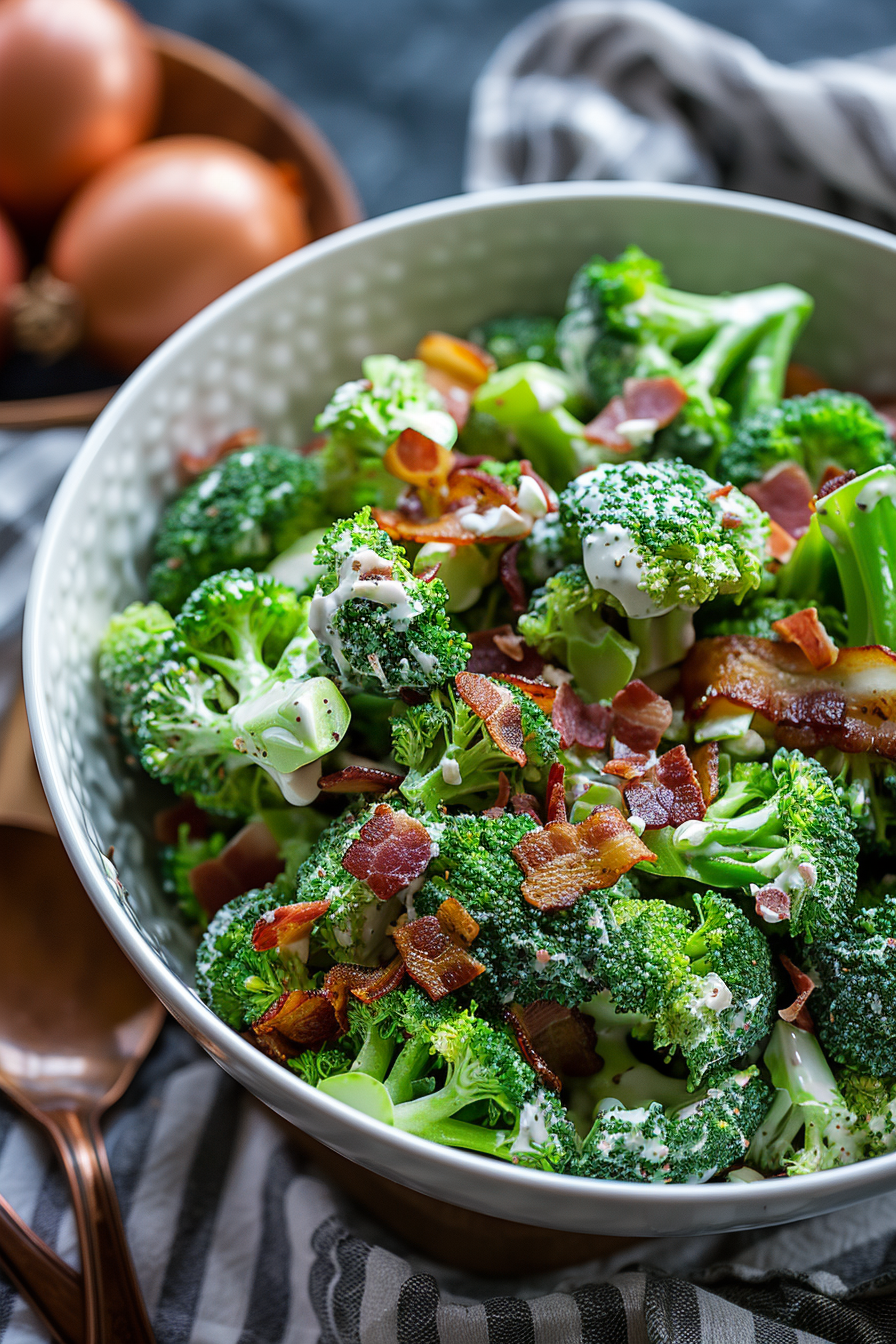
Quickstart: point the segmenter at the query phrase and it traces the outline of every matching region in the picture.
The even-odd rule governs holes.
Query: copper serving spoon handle
[[[35,1313],[60,1344],[84,1344],[84,1305],[82,1276],[63,1261],[22,1221],[7,1202],[0,1195],[0,1266]]]
[[[164,1010],[118,948],[91,905],[61,845],[38,787],[23,708],[18,707],[0,758],[0,918],[5,936],[0,941],[0,1088],[47,1130],[57,1149],[69,1181],[81,1248],[83,1287],[83,1339],[86,1344],[151,1344],[154,1339],[128,1249],[99,1124],[102,1113],[120,1097],[154,1042],[165,1016]],[[59,1295],[60,1279],[53,1275],[53,1292]]]

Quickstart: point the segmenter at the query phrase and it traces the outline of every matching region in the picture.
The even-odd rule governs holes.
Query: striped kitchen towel
[[[155,1049],[107,1122],[107,1144],[130,1245],[159,1344],[444,1344],[859,1344],[892,1344],[896,1337],[896,1194],[791,1227],[750,1233],[646,1242],[608,1259],[534,1279],[486,1280],[425,1261],[349,1203],[292,1145],[288,1128],[232,1081],[179,1027],[169,1020]],[[70,1264],[78,1264],[74,1221],[53,1156],[37,1128],[0,1103],[0,1192]],[[46,1336],[0,1275],[0,1343],[44,1344]]]
[[[752,44],[687,16],[656,0],[567,0],[531,15],[504,39],[480,77],[474,93],[468,133],[466,186],[472,190],[530,182],[603,179],[675,182],[720,186],[814,206],[892,229],[896,223],[896,47],[848,60],[824,60],[790,68],[766,59]]]

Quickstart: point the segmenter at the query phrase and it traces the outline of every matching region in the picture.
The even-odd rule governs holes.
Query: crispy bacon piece
[[[490,818],[495,818],[503,815],[511,796],[511,785],[507,776],[502,770],[499,774],[499,786],[495,804],[484,812],[483,815]]]
[[[546,799],[545,814],[547,824],[567,822],[568,818],[565,799],[565,766],[558,761],[550,766],[546,791]]]
[[[510,600],[512,610],[516,612],[522,612],[526,610],[528,605],[528,596],[518,569],[518,559],[521,542],[514,542],[502,552],[499,562],[498,576]]]
[[[811,517],[811,504],[814,493],[808,477],[802,467],[793,462],[783,462],[770,469],[759,482],[748,483],[743,488],[743,493],[747,495],[791,536],[798,539],[808,528]]]
[[[454,457],[451,450],[412,428],[406,428],[388,448],[383,459],[384,468],[397,478],[418,489],[437,494],[444,489],[454,466]]]
[[[469,417],[472,399],[472,389],[442,370],[428,365],[425,372],[425,379],[442,397],[445,404],[445,409],[454,420],[459,430],[463,429]]]
[[[365,882],[380,900],[388,900],[423,874],[432,856],[432,844],[428,833],[423,825],[403,811],[396,812],[387,804],[378,804],[371,820],[365,823],[343,857],[342,866],[353,876]]]
[[[896,758],[896,653],[881,646],[841,649],[836,664],[822,673],[815,670],[800,648],[777,641],[736,635],[699,641],[689,652],[682,666],[681,683],[688,719],[699,720],[710,705],[720,697],[761,714],[774,725],[777,742],[809,753],[827,745],[848,753],[868,751],[892,759]]]
[[[780,961],[790,978],[797,996],[793,1003],[784,1009],[780,1009],[778,1014],[780,1018],[814,1034],[814,1024],[806,1005],[809,997],[815,988],[815,984],[809,976],[799,968],[786,955],[781,954]]]
[[[283,947],[300,941],[310,934],[314,922],[326,913],[331,903],[329,899],[295,904],[280,907],[261,916],[254,926],[252,937],[253,947],[259,952]]]
[[[259,1019],[253,1025],[252,1029],[257,1035],[276,1031],[295,1043],[307,1046],[315,1046],[337,1038],[342,1032],[334,1006],[326,996],[319,992],[307,992],[299,990],[285,992],[275,1004]]]
[[[577,1008],[570,1008],[548,1000],[539,1000],[528,1006],[513,1005],[514,1012],[522,1022],[532,1044],[553,1072],[570,1077],[587,1077],[599,1070],[603,1063],[596,1051],[597,1038],[594,1022]]]
[[[489,352],[472,342],[438,331],[430,331],[418,344],[415,356],[428,366],[439,370],[471,388],[481,385],[496,368],[496,362]]]
[[[714,502],[722,498],[726,498],[728,494],[730,494],[734,487],[731,483],[717,487],[708,493],[707,497],[710,502]]]
[[[771,884],[756,891],[754,899],[756,915],[765,922],[771,924],[779,923],[790,919],[791,911],[790,894]]]
[[[189,885],[203,909],[210,917],[230,900],[256,887],[262,887],[276,878],[283,869],[284,864],[275,838],[263,821],[249,823],[230,839],[218,855],[195,866],[189,873]]]
[[[770,528],[766,546],[767,551],[770,557],[782,564],[788,562],[796,547],[796,538],[793,537],[773,519],[770,519]]]
[[[662,755],[642,776],[626,785],[623,791],[630,813],[642,819],[646,829],[658,829],[667,826],[677,826],[688,820],[700,820],[705,815],[706,805],[696,771],[683,745],[679,744]]]
[[[415,542],[423,544],[427,542],[442,541],[457,545],[506,541],[506,537],[482,536],[470,531],[461,523],[457,512],[444,513],[441,517],[423,521],[408,517],[399,511],[374,508],[373,515],[376,522],[391,538],[404,542]],[[526,515],[521,515],[521,536],[531,531],[531,523],[526,523]]]
[[[584,427],[583,438],[620,452],[630,452],[633,445],[626,437],[618,432],[619,425],[632,420],[654,420],[658,430],[673,420],[687,400],[687,394],[681,384],[671,377],[642,379],[626,379],[623,385],[623,395],[614,397],[592,421]]]
[[[349,995],[366,1004],[377,1000],[398,987],[404,978],[406,971],[401,957],[397,956],[384,966],[376,968],[367,968],[352,964],[338,963],[327,971],[320,992],[331,1004],[341,1032],[348,1030],[347,1004]]]
[[[153,821],[154,838],[159,844],[173,845],[178,843],[180,827],[185,824],[189,827],[189,839],[206,839],[212,827],[211,818],[197,806],[191,797],[183,797],[174,805],[156,812]]]
[[[797,645],[806,656],[814,669],[820,671],[832,666],[837,660],[840,651],[820,621],[816,607],[811,607],[772,623],[772,629],[786,642]]]
[[[225,457],[244,448],[256,446],[263,442],[264,436],[260,428],[248,427],[231,435],[201,454],[195,454],[185,450],[178,454],[178,463],[183,475],[188,478],[194,478],[219,462]]]
[[[656,861],[656,856],[643,843],[616,807],[597,807],[590,816],[576,825],[566,822],[554,822],[540,830],[527,833],[511,852],[525,875],[521,888],[524,898],[538,909],[545,911],[568,909],[586,892],[612,886],[638,862]]]
[[[802,396],[814,391],[820,390],[829,386],[815,370],[807,365],[799,363],[790,363],[787,368],[785,379],[784,396],[788,398],[796,396]]]
[[[398,788],[405,776],[371,767],[351,766],[339,771],[323,776],[318,781],[318,787],[323,793],[338,794],[368,794],[383,793]]]
[[[538,801],[531,793],[517,793],[512,796],[510,800],[511,809],[514,815],[526,815],[531,817],[540,827],[543,823],[539,810]]]
[[[456,689],[461,698],[484,722],[487,731],[500,750],[522,767],[527,764],[528,758],[524,747],[521,712],[510,691],[479,674],[464,672],[456,674],[455,681]]]
[[[852,469],[846,470],[832,465],[825,469],[816,498],[816,502],[826,497],[856,478],[856,472]]]
[[[394,929],[392,936],[404,962],[408,975],[435,1001],[469,983],[485,971],[485,967],[445,933],[436,916],[424,916]]]
[[[295,1045],[285,1036],[277,1030],[261,1031],[250,1029],[239,1034],[262,1053],[282,1066],[288,1066],[290,1060],[300,1053],[300,1048]]]
[[[620,758],[628,754],[648,754],[656,750],[664,733],[671,725],[673,712],[671,704],[653,691],[640,680],[633,680],[614,696],[611,707],[611,732],[614,744],[613,757]]]
[[[559,732],[561,748],[565,750],[575,745],[588,750],[602,750],[606,744],[611,722],[611,711],[598,703],[586,705],[567,682],[557,688],[551,712],[553,726]]]
[[[557,688],[542,680],[534,680],[510,673],[496,675],[495,679],[513,686],[531,700],[548,715],[551,714]]]
[[[742,519],[736,514],[726,512],[722,514],[721,525],[724,529],[734,530],[738,528],[742,525]]]
[[[445,899],[437,909],[436,918],[442,931],[448,938],[462,946],[469,947],[480,932],[480,925],[454,896]]]
[[[719,795],[719,774],[718,770],[719,756],[718,742],[706,742],[695,749],[691,754],[691,759],[700,787],[704,801],[707,806]]]
[[[540,678],[545,665],[544,659],[532,648],[524,643],[508,624],[491,630],[471,632],[467,637],[472,646],[472,651],[466,668],[467,672],[495,676],[501,674],[516,674],[535,681]],[[515,651],[513,655],[508,652],[507,641],[513,641]],[[519,660],[515,655],[517,651],[523,655]]]
[[[646,772],[655,762],[656,758],[654,753],[647,754],[631,753],[621,758],[610,759],[604,767],[604,773],[612,775],[625,780],[633,780],[638,778]]]
[[[519,1005],[513,1004],[503,1010],[503,1018],[513,1031],[521,1054],[543,1084],[559,1094],[562,1089],[562,1084],[560,1079],[547,1063],[535,1046],[531,1038],[525,1022],[524,1011]]]
[[[465,466],[455,467],[448,479],[448,497],[452,502],[470,501],[481,509],[497,507],[503,504],[514,508],[516,504],[516,492],[514,488],[496,476],[479,468]]]

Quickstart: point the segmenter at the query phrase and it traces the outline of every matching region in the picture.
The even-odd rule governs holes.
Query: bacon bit
[[[672,722],[673,713],[671,704],[653,691],[640,680],[634,680],[614,695],[611,707],[611,731],[614,742],[614,756],[621,757],[631,753],[640,754],[654,751]]]
[[[658,429],[670,424],[687,400],[687,394],[681,384],[671,377],[627,379],[623,386],[623,395],[614,397],[584,429],[583,438],[620,452],[630,452],[633,446],[626,437],[618,433],[618,426],[630,420],[643,419],[655,420]]]
[[[777,743],[809,753],[828,745],[846,753],[869,752],[896,759],[896,653],[879,645],[840,650],[836,664],[823,675],[815,670],[800,648],[778,641],[735,635],[697,641],[682,664],[681,683],[688,719],[699,720],[716,700],[723,698],[760,714],[774,726]]]
[[[447,413],[454,419],[459,431],[464,428],[469,417],[472,400],[472,390],[442,370],[427,366],[425,372],[425,381],[440,394],[444,402]]]
[[[768,923],[772,924],[790,919],[791,911],[791,903],[789,894],[781,889],[773,885],[769,885],[757,891],[754,900],[756,913],[758,917]]]
[[[747,484],[743,487],[743,493],[749,497],[790,535],[798,539],[808,528],[811,518],[812,487],[803,468],[794,462],[783,462],[767,471],[760,481]]]
[[[477,468],[463,467],[455,467],[448,479],[448,499],[455,503],[472,501],[479,510],[504,505],[515,509],[517,498],[515,489],[495,475]]]
[[[539,1000],[525,1007],[514,1003],[513,1010],[523,1025],[532,1044],[553,1072],[570,1077],[587,1077],[599,1070],[603,1062],[596,1052],[597,1037],[594,1022],[577,1008],[570,1008],[548,1000]]]
[[[820,620],[815,607],[811,607],[772,623],[772,629],[786,642],[796,644],[806,656],[813,668],[820,671],[832,666],[838,659],[839,651]]]
[[[739,528],[742,524],[742,519],[734,514],[725,512],[722,516],[721,521],[721,526],[726,529],[733,530]]]
[[[710,502],[714,502],[719,499],[727,497],[734,487],[730,483],[723,486],[720,486],[708,493],[707,497]]]
[[[387,804],[378,804],[372,818],[363,825],[342,859],[342,867],[355,877],[366,882],[379,900],[388,900],[424,873],[432,856],[432,842],[424,826],[405,812],[396,812]]]
[[[467,637],[473,648],[466,669],[470,673],[494,676],[502,674],[517,674],[534,681],[540,678],[545,665],[544,659],[532,648],[524,643],[508,624],[491,630],[471,632]],[[511,640],[518,652],[522,654],[521,661],[509,652],[505,644]]]
[[[773,519],[770,519],[770,529],[767,541],[767,552],[772,559],[784,564],[791,558],[796,547],[796,539],[792,536]]]
[[[351,964],[337,963],[326,972],[320,993],[331,1003],[342,1033],[348,1029],[347,1005],[349,994],[363,1003],[367,1004],[375,1001],[397,988],[405,977],[406,969],[400,956],[397,956],[383,967],[369,968]]]
[[[524,746],[521,711],[507,688],[497,685],[486,677],[479,674],[463,672],[455,676],[455,685],[462,700],[483,720],[487,731],[500,750],[522,767],[529,761]]]
[[[810,977],[793,963],[787,955],[781,954],[779,959],[791,980],[797,997],[792,1004],[778,1013],[780,1018],[814,1034],[814,1023],[805,1004],[816,986]]]
[[[642,819],[647,830],[679,825],[687,821],[702,819],[706,811],[706,804],[695,769],[683,745],[679,744],[662,755],[652,767],[636,781],[628,783],[623,791],[630,813]]]
[[[493,636],[493,641],[496,647],[516,664],[522,662],[524,657],[525,642],[518,633],[512,632],[505,634],[496,632]]]
[[[545,1086],[558,1093],[562,1090],[561,1080],[550,1067],[534,1045],[528,1032],[524,1016],[524,1011],[517,1003],[503,1009],[503,1018],[513,1031],[521,1054]]]
[[[488,351],[472,342],[438,331],[431,331],[421,339],[416,350],[416,357],[429,366],[445,373],[471,388],[481,385],[497,367],[496,361]]]
[[[718,771],[719,753],[718,742],[705,742],[691,753],[691,759],[700,787],[704,801],[707,806],[719,795],[719,775]]]
[[[603,773],[612,775],[627,780],[634,780],[643,775],[657,761],[654,752],[648,755],[633,753],[621,758],[615,758],[609,761],[603,768]]]
[[[326,913],[331,903],[329,899],[295,904],[280,907],[259,918],[253,929],[252,942],[256,952],[278,949],[300,941],[310,934],[314,922]]]
[[[803,396],[830,386],[813,367],[799,363],[790,363],[787,368],[785,379],[784,396],[788,398],[798,396]]]
[[[398,788],[405,776],[371,767],[351,766],[337,772],[320,777],[318,781],[318,787],[323,793],[338,794],[369,794],[383,793]]]
[[[511,795],[511,785],[507,776],[502,770],[499,774],[499,786],[495,805],[484,811],[483,815],[490,818],[500,817],[505,811]]]
[[[538,831],[528,832],[511,852],[525,875],[521,890],[525,900],[544,912],[571,908],[582,894],[614,885],[622,875],[639,862],[655,862],[657,856],[650,851],[616,808],[604,806],[595,809],[589,817],[576,825],[566,822],[555,822]]]
[[[316,1046],[336,1038],[343,1033],[334,1007],[327,997],[320,992],[307,992],[299,990],[284,993],[280,998],[262,1017],[251,1025],[255,1034],[264,1034],[274,1031],[279,1032],[289,1040],[305,1046]]]
[[[425,521],[408,518],[399,511],[374,508],[372,512],[375,521],[393,540],[422,543],[440,541],[458,545],[498,542],[506,542],[506,537],[481,536],[471,532],[462,525],[456,512],[445,513],[441,517]],[[520,515],[522,525],[527,527],[526,535],[532,529],[526,515]]]
[[[436,918],[442,931],[448,938],[462,946],[469,947],[478,935],[480,930],[479,924],[454,896],[445,899],[437,909]]]
[[[278,876],[284,866],[277,841],[263,821],[255,821],[244,826],[224,847],[217,856],[201,862],[190,871],[188,879],[191,889],[205,912],[211,916],[231,900],[251,889],[264,886]]]
[[[519,613],[525,611],[528,605],[528,596],[518,569],[518,560],[521,543],[517,541],[506,547],[502,553],[499,562],[498,577],[510,600],[512,610]]]
[[[856,472],[852,469],[847,470],[831,467],[826,470],[816,497],[816,502],[826,497],[856,478]]]
[[[402,957],[408,974],[435,1002],[469,983],[485,971],[485,967],[477,961],[463,948],[449,938],[442,928],[436,916],[424,916],[394,929],[392,936]]]
[[[190,479],[201,474],[229,455],[245,448],[257,446],[263,442],[264,436],[260,428],[248,427],[231,435],[201,454],[195,454],[185,450],[178,454],[178,464],[183,475]]]
[[[388,448],[383,459],[383,467],[394,476],[419,490],[435,496],[437,502],[439,493],[443,491],[454,466],[454,457],[451,450],[412,428],[406,428]]]
[[[555,492],[549,485],[533,468],[529,460],[523,458],[520,462],[520,474],[532,478],[540,488],[546,500],[548,513],[557,512],[559,508],[559,503]]]
[[[611,721],[611,711],[598,703],[586,705],[568,682],[557,688],[551,713],[553,727],[559,732],[561,748],[565,750],[575,745],[590,750],[602,750],[606,743]]]
[[[190,797],[184,797],[176,804],[155,813],[153,821],[154,838],[159,844],[174,845],[178,843],[181,826],[185,824],[189,827],[188,835],[191,840],[206,839],[211,831],[212,821],[208,814],[201,810]]]
[[[565,798],[565,766],[556,761],[550,768],[547,782],[545,815],[547,824],[566,823],[568,819]]]
[[[515,815],[526,815],[532,818],[541,827],[543,823],[539,810],[538,801],[531,793],[518,793],[511,796],[510,803],[511,809]]]
[[[512,674],[497,674],[495,680],[512,685],[532,701],[547,714],[551,715],[557,688],[542,680],[534,680],[520,676]]]
[[[283,1066],[288,1066],[289,1060],[296,1057],[301,1051],[286,1037],[276,1029],[271,1029],[267,1031],[258,1031],[251,1029],[239,1034],[257,1049],[275,1062]]]

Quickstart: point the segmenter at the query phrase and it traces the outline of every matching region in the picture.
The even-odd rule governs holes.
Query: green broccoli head
[[[832,1060],[855,1067],[878,1077],[896,1073],[896,896],[889,887],[883,886],[860,894],[858,910],[829,939],[812,944],[809,954],[815,979],[820,982],[810,1002],[820,1042]]]
[[[556,367],[559,363],[555,348],[557,319],[542,316],[512,315],[488,321],[470,331],[469,340],[487,350],[501,369],[525,361],[535,361]]]
[[[112,616],[100,642],[98,658],[98,672],[103,691],[107,713],[117,729],[123,747],[128,754],[135,757],[140,756],[134,720],[156,669],[169,655],[174,642],[174,620],[159,603],[133,602],[121,613]]]
[[[750,888],[761,916],[774,924],[782,919],[780,900],[763,900],[763,892],[771,888],[788,898],[790,930],[809,943],[835,927],[848,911],[856,891],[858,851],[852,819],[840,799],[831,776],[818,761],[799,752],[780,749],[769,764],[754,762],[736,764],[729,784],[708,808],[702,820],[649,831],[649,845],[659,858],[650,870],[660,876],[681,877],[725,888]]]
[[[852,820],[859,849],[861,872],[880,878],[892,869],[892,858],[896,844],[896,762],[868,753],[842,753],[822,751],[820,758],[831,775],[838,798]]]
[[[405,687],[424,689],[441,684],[464,668],[471,648],[460,633],[450,626],[446,612],[447,593],[441,581],[415,578],[403,552],[372,520],[368,508],[353,517],[338,522],[328,531],[317,549],[317,562],[325,571],[317,586],[309,614],[310,627],[319,642],[322,660],[346,689],[367,690],[393,695]]]
[[[818,482],[827,466],[833,465],[862,474],[876,467],[896,463],[896,448],[884,422],[865,398],[852,393],[824,389],[760,408],[737,425],[731,442],[722,450],[717,473],[725,480],[739,485],[758,480],[771,468],[788,461],[801,464],[813,482]]]
[[[315,430],[328,435],[321,457],[326,502],[337,516],[351,513],[366,505],[393,506],[403,484],[383,468],[382,461],[387,449],[409,427],[449,449],[457,438],[457,425],[445,409],[442,397],[426,380],[426,366],[419,360],[403,361],[391,355],[374,355],[362,360],[363,378],[341,385],[315,421]]]
[[[175,898],[181,912],[190,924],[205,930],[208,922],[207,913],[199,903],[190,883],[190,873],[198,865],[217,856],[227,843],[227,835],[222,831],[212,831],[209,835],[192,837],[189,821],[178,826],[177,843],[162,846],[159,855],[163,891]]]
[[[323,477],[321,455],[301,456],[292,451],[274,446],[247,447],[222,459],[186,488],[165,510],[155,539],[148,585],[151,596],[173,613],[177,613],[191,592],[202,580],[222,570],[245,566],[258,571],[305,533],[326,523],[330,516],[323,501]]]

